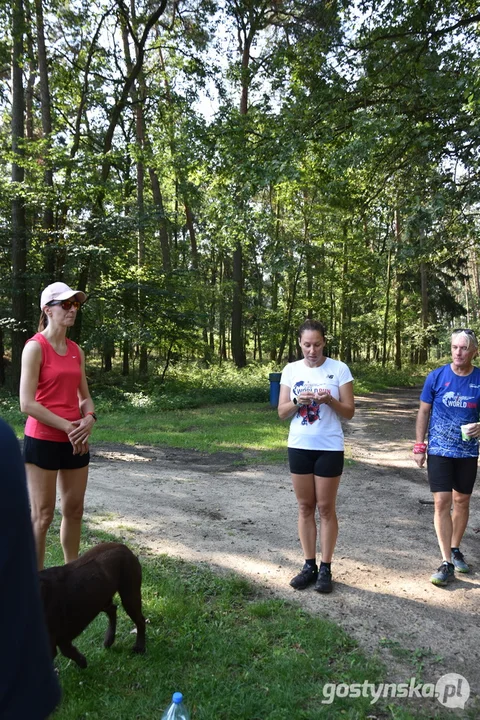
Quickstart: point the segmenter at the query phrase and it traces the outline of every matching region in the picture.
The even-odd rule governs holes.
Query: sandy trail
[[[401,389],[357,399],[356,417],[346,426],[348,460],[340,487],[338,506],[340,532],[332,569],[336,586],[331,596],[320,596],[311,589],[295,593],[287,584],[303,561],[296,530],[296,505],[286,465],[257,467],[251,459],[245,468],[234,464],[241,457],[217,453],[211,457],[199,453],[144,447],[109,446],[93,448],[85,515],[90,523],[154,551],[240,573],[270,592],[297,603],[309,611],[335,621],[356,638],[360,646],[369,653],[378,653],[387,666],[390,682],[405,682],[418,675],[421,663],[423,682],[436,682],[444,673],[459,673],[467,679],[471,688],[470,708],[480,694],[480,629],[477,618],[480,605],[480,532],[480,506],[477,489],[472,500],[471,514],[462,549],[473,570],[445,589],[433,587],[428,578],[439,564],[439,553],[432,522],[433,509],[424,471],[417,468],[410,457],[419,390]]]

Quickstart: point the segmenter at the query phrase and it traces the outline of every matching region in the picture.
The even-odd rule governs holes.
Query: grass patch
[[[431,663],[441,662],[443,658],[434,654],[431,648],[420,647],[413,650],[405,648],[399,641],[389,639],[384,637],[380,639],[380,645],[389,649],[393,656],[403,661],[408,661],[412,666],[414,675],[418,681],[422,681],[422,674],[424,669],[426,659]]]
[[[258,454],[264,462],[278,462],[286,459],[286,440],[288,432],[288,423],[283,423],[278,419],[277,410],[262,404],[235,404],[187,410],[177,409],[157,416],[151,413],[123,412],[114,412],[104,416],[99,412],[101,420],[95,430],[95,442],[120,442],[128,444],[138,443],[196,450],[204,452],[242,452]]]
[[[356,719],[373,716],[369,698],[335,698],[332,704],[322,704],[324,683],[345,683],[382,682],[383,670],[379,663],[364,656],[350,637],[333,623],[310,615],[284,601],[265,597],[246,581],[233,574],[218,576],[208,569],[164,556],[142,555],[144,612],[147,618],[147,655],[139,657],[132,654],[131,622],[121,608],[118,615],[117,637],[114,646],[107,651],[102,644],[107,622],[105,615],[98,617],[75,642],[88,661],[87,670],[81,670],[71,661],[59,655],[56,660],[63,692],[63,701],[53,720],[154,720],[169,703],[172,692],[181,690],[194,720],[209,720],[214,717],[225,720],[303,720],[338,717]],[[62,563],[58,537],[58,515],[48,538],[48,564]],[[376,704],[374,716],[407,720],[415,716],[400,708],[384,709],[379,716],[380,707]],[[104,533],[86,529],[83,535],[82,550],[101,539],[114,539]]]
[[[215,452],[238,453],[240,463],[242,455],[255,456],[258,462],[267,463],[285,462],[287,456],[286,445],[288,430],[288,422],[280,422],[276,409],[267,404],[245,403],[213,406],[191,409],[181,407],[165,412],[130,407],[113,410],[102,408],[101,403],[96,401],[96,411],[99,418],[93,433],[92,443],[118,443],[160,446],[211,453]],[[17,402],[9,398],[0,399],[0,414],[14,429],[18,437],[23,437],[25,418],[15,406]]]

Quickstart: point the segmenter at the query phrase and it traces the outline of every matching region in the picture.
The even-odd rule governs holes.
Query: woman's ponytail
[[[47,327],[48,323],[48,317],[44,310],[42,310],[41,313],[38,326],[37,332],[42,332]]]

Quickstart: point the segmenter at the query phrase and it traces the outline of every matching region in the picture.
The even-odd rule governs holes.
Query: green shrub
[[[89,368],[89,385],[98,413],[104,415],[113,413],[132,412],[138,415],[177,409],[187,405],[191,409],[217,405],[252,403],[268,404],[270,388],[269,373],[279,370],[271,364],[264,365],[255,363],[238,370],[230,361],[207,367],[200,362],[176,363],[169,369],[164,383],[160,381],[160,368],[153,368],[151,376],[144,380],[134,377],[124,377],[117,371],[106,373]],[[407,367],[399,371],[390,364],[383,367],[379,363],[351,363],[356,395],[393,387],[421,385],[430,367]],[[0,392],[0,415],[15,428],[19,435],[23,432],[25,416],[20,412],[18,398],[2,388]]]
[[[383,367],[380,363],[375,363],[371,362],[367,363],[362,362],[360,363],[353,363],[349,365],[354,377],[354,388],[356,394],[367,394],[368,392],[379,391],[392,387],[410,387],[422,385],[428,371],[425,367],[413,366],[407,366],[401,370],[396,369],[391,363]]]

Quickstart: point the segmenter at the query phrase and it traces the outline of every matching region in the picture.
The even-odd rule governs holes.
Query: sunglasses
[[[471,336],[476,337],[474,332],[470,329],[466,328],[457,328],[452,331],[452,334],[456,334],[463,333]]]
[[[73,307],[77,311],[81,306],[81,302],[74,300],[66,300],[60,301],[53,301],[47,304],[50,306],[60,305],[65,311],[69,311]]]

